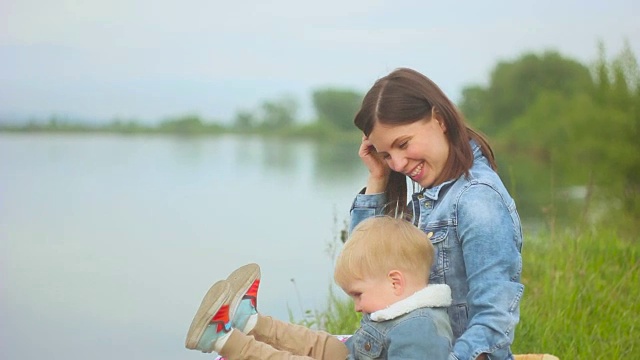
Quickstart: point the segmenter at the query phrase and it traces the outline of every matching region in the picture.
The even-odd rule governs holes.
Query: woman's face
[[[388,125],[377,123],[368,137],[368,139],[392,170],[404,174],[425,188],[429,188],[435,185],[435,181],[442,172],[449,154],[449,144],[445,135],[446,129],[445,125],[434,118],[426,119],[403,125]]]

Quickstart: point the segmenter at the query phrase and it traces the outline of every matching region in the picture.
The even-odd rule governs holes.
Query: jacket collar
[[[452,183],[458,179],[451,179],[431,188],[424,189],[423,194],[428,198],[435,201],[438,200],[439,194],[442,189]],[[475,140],[470,140],[470,144],[474,157],[474,162],[478,159],[483,156],[481,149],[479,145]]]
[[[384,309],[379,310],[370,314],[371,320],[376,322],[394,319],[395,318],[408,313],[416,309],[426,307],[446,307],[450,305],[452,301],[451,294],[451,290],[449,286],[445,284],[432,284],[417,292],[407,298],[397,302]]]

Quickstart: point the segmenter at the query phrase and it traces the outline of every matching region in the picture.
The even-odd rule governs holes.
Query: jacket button
[[[370,351],[371,349],[371,345],[368,341],[367,343],[365,343],[364,347],[366,351]]]

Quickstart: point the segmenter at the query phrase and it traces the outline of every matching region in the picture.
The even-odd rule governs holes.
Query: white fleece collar
[[[431,284],[423,289],[418,291],[407,298],[397,302],[384,309],[379,310],[370,314],[371,320],[376,322],[389,320],[408,313],[416,309],[426,307],[446,307],[450,305],[452,301],[451,294],[451,290],[449,286],[445,284]]]

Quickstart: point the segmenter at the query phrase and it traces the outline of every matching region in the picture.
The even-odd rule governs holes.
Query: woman
[[[437,254],[429,282],[448,284],[452,290],[453,302],[448,311],[455,340],[450,359],[513,359],[510,347],[514,338],[514,329],[519,320],[519,304],[524,288],[520,282],[522,233],[519,217],[514,202],[497,174],[493,152],[485,138],[466,124],[462,115],[436,84],[425,76],[411,69],[401,68],[378,80],[365,96],[360,110],[353,121],[364,134],[358,154],[369,171],[367,186],[355,199],[351,211],[350,230],[365,218],[381,214],[402,215],[412,218],[415,225],[430,235]],[[407,176],[414,182],[414,192],[407,206]]]

